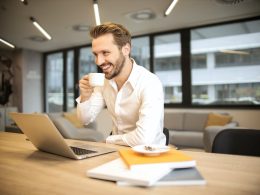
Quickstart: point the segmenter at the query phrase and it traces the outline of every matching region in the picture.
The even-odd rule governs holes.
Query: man
[[[98,114],[106,104],[108,110],[111,115],[113,123],[112,135],[106,138],[106,142],[115,144],[132,146],[143,144],[156,144],[165,145],[166,139],[163,133],[164,101],[162,85],[158,77],[141,66],[137,65],[134,60],[130,58],[131,46],[131,34],[121,25],[113,23],[106,23],[95,27],[91,30],[90,34],[92,38],[92,51],[95,57],[95,62],[105,75],[105,83],[100,92],[93,92],[93,88],[89,84],[88,75],[85,75],[79,82],[80,92],[80,96],[77,100],[78,104],[77,106],[78,116],[84,124],[92,123]]]

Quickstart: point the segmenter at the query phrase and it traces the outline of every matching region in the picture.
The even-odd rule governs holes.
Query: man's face
[[[92,51],[95,56],[95,62],[102,70],[105,75],[106,79],[111,79],[115,77],[120,74],[121,71],[124,66],[125,60],[125,55],[129,55],[128,54],[124,52],[124,55],[121,48],[121,50],[115,45],[114,40],[112,34],[106,34],[92,40]]]

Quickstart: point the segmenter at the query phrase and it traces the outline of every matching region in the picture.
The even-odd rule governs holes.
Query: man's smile
[[[112,67],[113,68],[111,63],[106,63],[108,64],[102,64],[100,67],[104,73],[106,73],[110,71],[111,71]]]

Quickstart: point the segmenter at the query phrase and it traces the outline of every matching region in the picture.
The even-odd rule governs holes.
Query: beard
[[[126,59],[123,55],[121,51],[119,58],[116,60],[114,64],[110,63],[113,68],[110,72],[105,72],[105,78],[109,80],[110,80],[119,75],[121,72],[125,64]]]

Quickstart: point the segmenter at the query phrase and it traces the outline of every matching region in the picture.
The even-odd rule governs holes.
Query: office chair
[[[164,135],[165,133],[166,139],[166,144],[164,145],[168,145],[169,143],[169,130],[168,129],[164,127],[163,130]]]
[[[213,142],[212,151],[214,153],[232,154],[243,155],[256,156],[260,156],[260,130],[252,129],[225,129],[217,134]]]

